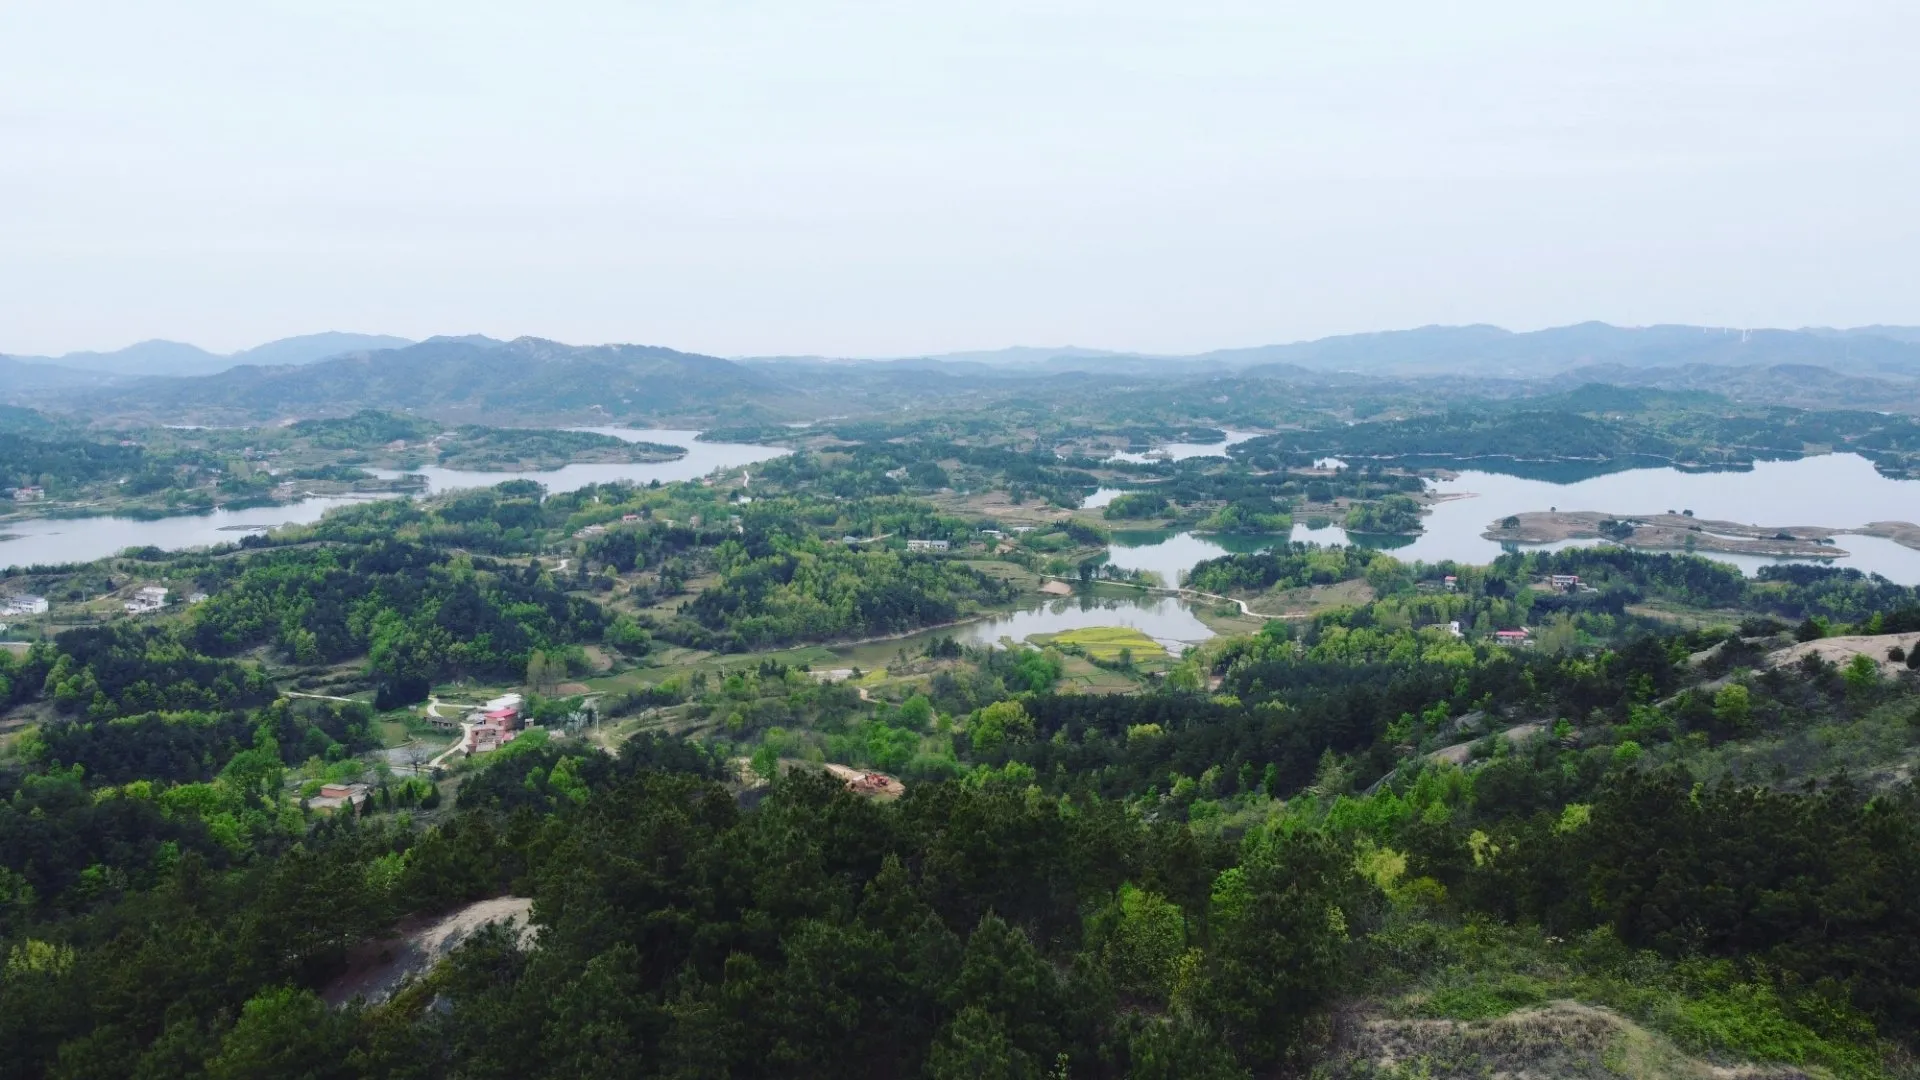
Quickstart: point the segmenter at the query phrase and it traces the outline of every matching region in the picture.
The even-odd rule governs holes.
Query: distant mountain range
[[[1430,326],[1407,330],[1336,336],[1309,341],[1173,355],[1077,348],[1041,349],[1025,347],[937,355],[926,359],[947,363],[1137,374],[1165,371],[1169,364],[1230,371],[1275,364],[1374,375],[1428,375],[1441,373],[1536,378],[1596,365],[1631,367],[1818,365],[1846,371],[1920,377],[1920,327],[1874,326],[1848,329],[1750,330],[1674,325],[1629,328],[1593,322],[1536,331],[1514,332],[1490,325]]]
[[[1592,322],[1519,333],[1488,325],[1442,326],[1336,336],[1301,342],[1172,354],[1062,346],[1016,346],[1003,349],[875,359],[790,355],[738,358],[750,366],[907,364],[952,372],[1012,368],[1104,374],[1184,374],[1194,369],[1228,371],[1275,364],[1366,374],[1420,375],[1437,373],[1543,377],[1588,366],[1673,367],[1701,364],[1740,366],[1811,364],[1859,373],[1877,372],[1920,377],[1920,327],[1876,325],[1862,327],[1746,330],[1679,325],[1624,327]],[[216,374],[240,366],[294,366],[361,352],[403,348],[415,342],[391,335],[328,332],[286,338],[223,356],[179,341],[151,340],[109,352],[74,352],[55,357],[0,354],[0,376],[27,380],[33,385],[73,385],[75,381],[61,370],[118,376],[195,376]],[[428,339],[493,347],[506,343],[479,334]]]
[[[710,415],[747,416],[738,406],[782,393],[777,383],[754,371],[723,359],[637,345],[572,346],[531,337],[504,342],[475,336],[439,338],[395,348],[359,351],[300,365],[235,367],[216,374],[189,378],[149,378],[108,388],[82,390],[67,399],[79,412],[220,416],[255,419],[335,413],[366,407],[502,419],[516,416],[695,412]]]
[[[527,336],[507,342],[479,335],[436,337],[415,344],[396,337],[329,333],[287,339],[223,357],[178,343],[150,342],[114,353],[79,353],[57,358],[0,358],[0,400],[45,407],[84,417],[119,415],[239,422],[343,413],[362,407],[408,409],[449,419],[468,417],[495,423],[666,418],[760,422],[928,407],[994,399],[1021,385],[1036,393],[1155,380],[1247,379],[1305,385],[1361,384],[1371,380],[1468,381],[1500,397],[1589,382],[1724,394],[1736,400],[1908,411],[1920,408],[1920,327],[1744,331],[1681,326],[1627,328],[1588,323],[1519,334],[1490,326],[1432,327],[1177,356],[1030,347],[890,360],[859,360],[796,356],[727,359],[644,345],[577,346]],[[212,373],[157,375],[198,368],[219,367]]]
[[[108,352],[74,352],[55,357],[35,356],[0,356],[16,364],[120,376],[193,376],[214,374],[242,365],[277,366],[306,364],[356,351],[397,348],[413,343],[408,339],[394,336],[335,332],[324,332],[285,338],[231,354],[216,354],[190,344],[161,340],[149,340]],[[10,374],[15,368],[0,365],[0,375]],[[42,379],[59,378],[41,374]]]

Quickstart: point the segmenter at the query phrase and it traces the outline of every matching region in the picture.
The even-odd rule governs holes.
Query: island
[[[1878,522],[1852,529],[1815,526],[1767,526],[1696,518],[1686,513],[1624,514],[1593,511],[1550,511],[1517,513],[1492,523],[1481,535],[1488,540],[1528,544],[1542,544],[1581,539],[1601,539],[1640,549],[1696,551],[1790,558],[1841,558],[1850,553],[1835,544],[1834,537],[1844,535],[1867,535],[1891,539],[1904,546],[1920,549],[1920,526],[1902,522]]]

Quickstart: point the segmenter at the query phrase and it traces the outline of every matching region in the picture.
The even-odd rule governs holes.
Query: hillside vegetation
[[[1193,568],[1184,601],[1111,568],[1107,514],[1080,504],[1096,486],[1118,487],[1155,518],[1229,532],[1301,513],[1387,530],[1416,529],[1425,493],[1414,461],[1331,468],[1296,459],[1330,431],[1358,448],[1551,430],[1557,411],[1482,405],[1472,410],[1285,430],[1228,457],[1126,462],[1114,449],[1192,430],[962,411],[844,419],[790,432],[791,456],[697,481],[546,489],[533,477],[426,498],[374,500],[198,552],[137,549],[87,564],[0,570],[0,591],[49,597],[54,610],[12,618],[0,677],[0,1077],[760,1077],[1109,1078],[1601,1076],[1907,1078],[1920,1032],[1920,590],[1859,572],[1804,564],[1741,571],[1700,557],[1603,548],[1505,554],[1486,565],[1402,562],[1386,552],[1267,539]],[[402,412],[365,412],[281,428],[180,436],[169,452],[232,450],[246,463],[309,454],[442,453],[468,429]],[[1148,594],[1214,634],[1177,649],[1104,613]],[[1591,417],[1594,438],[1679,431],[1694,402],[1651,395],[1630,419]],[[1039,606],[1084,617],[1063,632],[990,641],[966,620]],[[1904,420],[1778,413],[1765,423],[1891,440]],[[546,432],[488,429],[502,454],[598,445]],[[527,725],[486,741],[465,724],[517,693]],[[391,960],[412,967],[368,999],[340,989]],[[415,947],[404,934],[451,924],[465,935]],[[171,602],[133,615],[126,601],[156,585]],[[524,923],[477,928],[472,911],[514,912]]]

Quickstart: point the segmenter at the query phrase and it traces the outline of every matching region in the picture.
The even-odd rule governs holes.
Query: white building
[[[949,550],[950,541],[942,539],[910,539],[906,541],[907,551],[932,552],[945,552]]]
[[[134,599],[125,604],[126,611],[131,614],[141,614],[160,610],[165,607],[169,590],[158,586],[145,586],[135,591]]]
[[[0,601],[0,614],[14,616],[44,614],[49,610],[49,602],[43,597],[30,594],[17,594]]]

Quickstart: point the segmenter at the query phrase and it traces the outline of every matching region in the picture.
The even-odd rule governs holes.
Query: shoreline
[[[1884,521],[1851,528],[1816,526],[1764,526],[1674,514],[1614,514],[1595,511],[1527,511],[1491,524],[1480,534],[1483,539],[1518,544],[1548,544],[1572,540],[1605,540],[1635,549],[1756,555],[1761,557],[1835,559],[1850,557],[1850,552],[1834,543],[1835,537],[1857,534],[1885,539],[1920,551],[1920,526],[1905,522]]]

